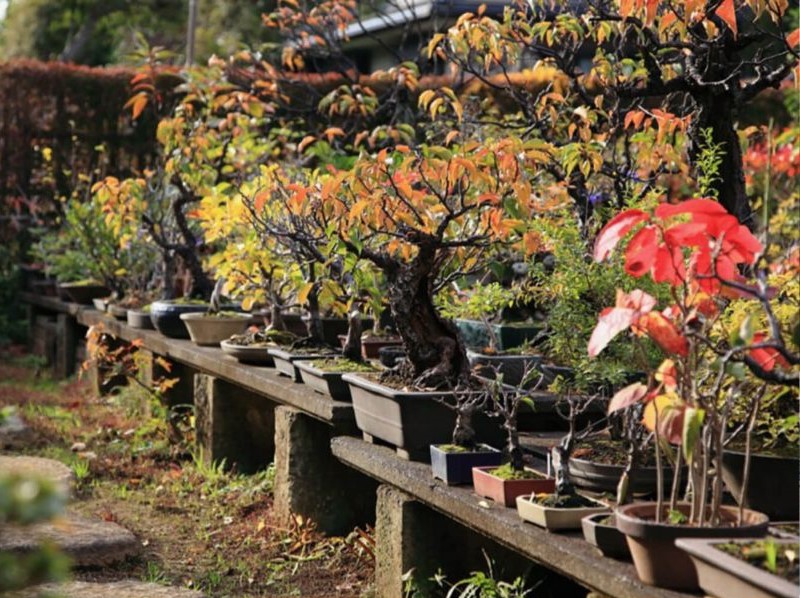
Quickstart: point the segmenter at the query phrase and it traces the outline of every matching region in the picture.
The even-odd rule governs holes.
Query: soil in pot
[[[295,362],[320,359],[335,356],[335,354],[324,348],[316,347],[300,347],[296,348],[276,347],[268,348],[269,353],[273,358],[276,370],[282,375],[292,378],[294,382],[302,383],[302,375],[300,371],[296,366]]]
[[[626,535],[629,548],[640,580],[647,584],[676,590],[693,591],[699,589],[696,569],[687,553],[675,546],[675,539],[683,538],[763,537],[767,532],[768,517],[761,513],[746,509],[744,513],[744,525],[735,526],[738,515],[738,507],[724,506],[720,508],[723,519],[728,524],[717,527],[698,527],[668,523],[669,513],[665,512],[662,523],[655,522],[656,502],[644,502],[630,504],[618,507],[616,513],[618,529]],[[685,517],[690,511],[690,504],[680,502],[676,511]]]
[[[719,598],[797,598],[800,581],[798,573],[798,557],[800,546],[797,541],[768,538],[763,540],[727,540],[687,539],[676,539],[676,545],[688,553],[696,568],[700,587],[709,595]]]
[[[502,452],[490,446],[483,444],[479,444],[469,448],[452,444],[431,445],[430,449],[432,470],[433,477],[442,480],[449,485],[471,484],[473,479],[472,468],[477,467],[498,467],[502,461]]]
[[[541,492],[552,492],[555,487],[555,480],[529,469],[517,470],[513,469],[509,463],[499,467],[473,467],[473,482],[475,493],[479,496],[491,499],[507,507],[513,507],[518,496]]]

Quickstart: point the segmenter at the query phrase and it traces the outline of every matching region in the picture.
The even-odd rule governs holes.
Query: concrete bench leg
[[[519,554],[469,529],[416,501],[409,495],[389,485],[380,485],[377,494],[376,519],[376,550],[375,588],[377,598],[405,598],[406,578],[412,577],[417,590],[423,595],[436,595],[431,577],[442,572],[452,584],[476,571],[488,572],[487,557],[493,562],[495,578],[510,582],[522,575],[530,587],[537,583],[544,583],[543,595],[559,596],[565,598],[584,597],[587,591],[567,579],[540,567]]]
[[[320,530],[331,535],[343,535],[374,520],[375,491],[377,486],[375,481],[345,466],[331,454],[330,441],[334,431],[332,427],[288,406],[278,406],[275,411],[275,461],[274,500],[275,510],[280,521],[288,522],[293,514],[299,514],[314,521]]]
[[[203,449],[205,458],[213,462],[225,461],[227,468],[235,467],[239,472],[250,473],[264,469],[272,462],[274,454],[275,420],[275,405],[271,401],[212,376],[204,374],[194,374],[194,399],[197,442]]]
[[[77,339],[77,324],[75,318],[67,314],[62,313],[57,315],[56,326],[56,345],[54,369],[54,376],[58,379],[64,379],[69,377],[75,372],[75,354]]]

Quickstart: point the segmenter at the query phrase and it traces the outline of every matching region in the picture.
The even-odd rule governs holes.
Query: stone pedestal
[[[194,400],[197,441],[203,452],[205,458],[213,462],[225,462],[226,467],[245,473],[251,473],[265,468],[272,462],[275,451],[275,404],[267,399],[209,375],[194,374]]]
[[[312,519],[320,530],[328,534],[343,535],[374,520],[375,491],[377,486],[375,481],[345,466],[331,454],[330,441],[334,431],[332,427],[293,408],[279,405],[275,411],[275,511],[281,521],[287,522],[293,514],[299,514]]]

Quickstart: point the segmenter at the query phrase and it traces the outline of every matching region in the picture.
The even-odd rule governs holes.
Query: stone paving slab
[[[10,594],[8,598],[151,598],[204,598],[204,593],[188,589],[134,581],[125,581],[109,583],[78,582],[59,584],[47,584]]]
[[[101,566],[118,562],[139,552],[140,544],[132,533],[116,523],[99,520],[91,520],[70,513],[56,521],[26,526],[0,526],[0,552],[8,551],[20,554],[34,551],[42,541],[53,541],[63,552],[70,556],[76,566]]]
[[[75,482],[74,474],[71,468],[57,460],[28,456],[14,456],[0,455],[0,475],[11,475],[15,474],[30,477],[42,477],[51,480],[65,495],[70,496]]]
[[[12,414],[6,418],[4,422],[0,425],[0,450],[11,450],[20,448],[30,442],[33,436],[32,431],[18,415]]]

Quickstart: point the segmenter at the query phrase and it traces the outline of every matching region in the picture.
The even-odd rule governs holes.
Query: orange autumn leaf
[[[734,0],[723,0],[715,12],[726,24],[730,29],[735,37],[737,36],[738,32],[735,10]]]

